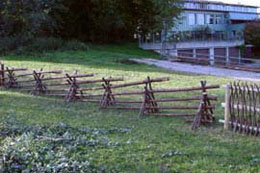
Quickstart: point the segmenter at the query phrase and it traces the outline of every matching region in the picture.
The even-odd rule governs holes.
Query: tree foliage
[[[245,36],[245,40],[246,44],[259,45],[260,45],[260,20],[258,20],[252,23],[247,24],[245,28],[244,34]]]
[[[170,23],[172,25],[173,17],[177,16],[180,10],[174,3],[177,0],[129,0],[87,0],[89,1],[81,0],[65,0],[65,6],[69,9],[67,14],[61,15],[65,17],[61,20],[65,21],[62,30],[63,36],[77,38],[95,42],[102,41],[100,42],[123,40],[132,40],[134,33],[146,33],[152,30],[159,30],[162,28],[164,20],[171,21]]]
[[[57,25],[56,21],[55,21],[51,15],[52,11],[59,7],[59,3],[56,2],[56,0],[2,0],[0,3],[0,33],[3,36],[14,36],[23,34],[27,34],[27,36],[31,36],[52,35]]]
[[[160,30],[163,26],[163,21],[169,21],[169,25],[173,24],[173,17],[176,17],[180,11],[175,2],[180,0],[95,0],[2,0],[0,3],[0,32],[1,36],[15,36],[23,34],[34,37],[45,36],[58,36],[69,39],[79,39],[84,41],[101,42],[106,42],[126,40],[132,40],[135,33],[146,33],[152,30]]]

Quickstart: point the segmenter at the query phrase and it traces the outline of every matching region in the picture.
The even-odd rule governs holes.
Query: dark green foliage
[[[0,54],[5,53],[5,52],[14,50],[18,49],[18,47],[22,45],[26,45],[31,40],[30,38],[23,35],[18,35],[20,36],[7,36],[1,37],[0,42]]]
[[[63,44],[62,50],[75,50],[73,51],[80,50],[88,50],[89,48],[85,43],[75,40],[70,41],[64,42],[64,46]]]
[[[88,46],[84,43],[79,41],[71,40],[73,41],[68,41],[53,37],[39,37],[32,39],[25,39],[27,38],[20,39],[16,37],[5,37],[4,39],[0,40],[0,53],[4,53],[8,51],[10,51],[16,54],[21,54],[40,53],[44,52],[62,50],[60,51],[69,50],[74,50],[72,51],[81,50],[89,50]]]
[[[32,41],[28,46],[24,48],[27,52],[39,52],[48,51],[57,50],[63,46],[64,45],[64,41],[60,40],[62,39],[58,39],[51,37],[47,38],[37,38]]]
[[[0,3],[0,37],[15,38],[19,42],[14,46],[17,47],[28,40],[40,37],[59,37],[67,39],[96,42],[107,42],[126,41],[133,40],[138,32],[144,34],[151,31],[160,30],[163,26],[163,21],[168,21],[170,26],[173,22],[173,17],[177,16],[180,10],[176,6],[175,2],[180,0],[169,0],[167,1],[161,0],[86,0],[24,0],[2,0]]]
[[[25,47],[23,48],[22,46],[21,49],[25,52],[43,52],[47,51],[66,50],[88,50],[88,46],[84,43],[77,41],[65,41],[57,38],[51,37],[47,37],[49,38],[37,38],[33,40],[32,41],[32,42]]]
[[[74,128],[62,123],[58,125],[50,127],[42,126],[27,126],[19,125],[8,122],[0,124],[0,137],[5,139],[1,142],[0,153],[0,169],[4,172],[18,172],[22,171],[29,172],[76,172],[97,171],[101,168],[96,168],[90,164],[91,163],[81,157],[81,153],[85,154],[97,148],[117,147],[120,143],[116,142],[110,142],[108,137],[106,135],[110,134],[127,133],[132,130],[126,128],[102,129],[98,129]]]
[[[24,35],[28,37],[33,36],[45,36],[53,34],[57,26],[56,22],[50,14],[54,11],[60,8],[60,4],[55,2],[57,0],[44,0],[46,1],[38,0],[22,0],[24,1],[16,0],[4,0],[0,2],[0,9],[1,13],[0,20],[0,36],[7,36],[5,37]]]
[[[63,36],[81,39],[96,42],[107,42],[116,41],[133,40],[136,33],[140,33],[144,34],[151,31],[163,29],[163,21],[169,21],[169,25],[173,25],[173,17],[176,17],[180,11],[174,3],[180,0],[171,0],[167,1],[161,0],[131,0],[133,1],[125,0],[91,0],[87,1],[83,0],[64,0],[64,4],[68,9],[68,14],[62,16],[63,26],[61,32]]]
[[[248,23],[245,28],[244,34],[245,36],[245,40],[246,44],[259,45],[260,45],[260,20],[256,21],[252,23]]]
[[[40,39],[34,40],[36,38],[43,37],[57,36],[57,28],[58,24],[53,15],[53,11],[56,11],[62,9],[63,5],[56,0],[22,0],[2,0],[0,3],[0,53],[2,53],[13,50],[20,49],[30,44],[35,44],[36,41],[40,41]],[[35,43],[32,43],[33,39]],[[46,46],[45,44],[40,46]],[[51,45],[49,43],[47,46]],[[55,17],[58,15],[54,15]]]

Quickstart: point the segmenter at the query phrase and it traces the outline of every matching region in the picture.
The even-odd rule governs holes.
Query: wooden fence
[[[250,84],[238,82],[235,82],[225,86],[226,91],[225,102],[226,103],[222,103],[222,107],[226,108],[225,109],[225,120],[220,120],[221,123],[224,123],[224,128],[227,129],[231,129],[234,131],[236,131],[247,134],[258,135],[260,131],[259,126],[260,128],[260,87],[256,84]]]
[[[26,71],[28,69],[24,68],[13,68],[5,67],[5,65],[1,63],[0,64],[0,86],[3,86],[7,88],[13,88],[18,87],[18,84],[17,79],[15,75],[16,72]]]
[[[156,78],[147,77],[145,80],[118,84],[112,83],[123,81],[123,78],[104,78],[87,79],[85,78],[96,77],[96,73],[86,74],[79,74],[77,71],[72,74],[62,74],[62,70],[45,71],[42,69],[29,72],[24,68],[9,68],[1,64],[0,75],[0,84],[8,89],[13,88],[18,89],[21,91],[29,92],[34,95],[39,95],[59,97],[63,97],[68,102],[74,101],[89,102],[94,102],[99,103],[101,109],[139,110],[139,116],[149,115],[162,116],[181,117],[186,116],[191,117],[195,117],[193,122],[192,129],[199,127],[202,123],[205,124],[211,123],[215,120],[214,113],[215,105],[210,103],[217,100],[217,96],[209,95],[208,90],[219,88],[219,85],[207,85],[206,81],[201,81],[200,86],[196,87],[178,88],[156,89],[154,83],[159,83],[171,80],[168,77]],[[193,92],[199,92],[195,96]],[[180,95],[185,92],[186,96]]]
[[[153,83],[164,82],[169,80],[169,78],[158,78],[152,79],[148,76],[147,79],[142,81],[128,83],[116,85],[103,85],[104,90],[104,94],[82,95],[82,102],[95,102],[100,103],[100,108],[105,109],[139,110],[139,116],[150,115],[161,116],[182,117],[184,116],[195,117],[192,128],[194,129],[198,127],[201,123],[206,124],[211,123],[215,120],[214,113],[215,105],[211,104],[211,101],[216,101],[218,96],[208,95],[207,90],[219,88],[219,85],[206,85],[206,81],[201,81],[201,86],[188,88],[156,89],[152,86]],[[135,90],[128,91],[121,89],[136,86],[142,85],[143,89],[139,90],[133,89]],[[190,93],[191,96],[185,97],[180,96],[180,93]],[[192,97],[192,92],[199,91],[200,93]],[[142,99],[137,100],[136,97],[133,98],[132,96],[140,96]],[[103,97],[100,99],[89,99],[92,97]],[[188,104],[193,101],[197,101],[197,103],[193,105]],[[119,92],[115,92],[116,89],[120,89],[124,91]],[[168,95],[167,97],[159,95],[163,93]],[[170,96],[172,93],[176,93],[174,97]],[[196,112],[190,113],[190,110],[194,110]],[[189,111],[184,113],[182,111],[184,110]],[[174,112],[169,112],[169,110],[174,110]],[[163,105],[164,102],[168,105]],[[101,89],[100,87],[95,89]]]
[[[60,86],[64,85],[68,85],[71,86],[67,89],[59,90],[61,89],[51,90],[49,91],[51,92],[53,92],[45,95],[49,96],[64,97],[66,101],[74,101],[79,100],[87,96],[90,97],[95,97],[95,94],[92,94],[86,93],[87,91],[91,92],[97,90],[101,90],[105,88],[101,87],[91,87],[93,86],[88,87],[85,85],[91,84],[96,84],[99,86],[101,86],[105,84],[109,84],[112,82],[116,82],[125,80],[122,78],[111,78],[113,77],[99,79],[91,80],[80,80],[80,81],[75,78],[72,77],[70,82],[68,83],[60,83],[59,85],[55,84],[53,85]],[[61,92],[59,93],[53,93],[54,92]],[[84,85],[85,86],[82,86],[80,85]]]
[[[80,74],[76,71],[75,73],[71,74],[65,73],[67,74],[61,74],[62,72],[61,70],[45,71],[43,69],[30,72],[20,73],[28,70],[27,69],[21,68],[13,68],[5,67],[4,64],[1,64],[0,77],[1,75],[0,82],[1,86],[3,86],[8,89],[14,88],[23,91],[29,92],[34,95],[57,96],[65,97],[63,98],[68,102],[77,100],[81,95],[84,95],[83,91],[88,90],[92,91],[96,88],[88,87],[85,85],[98,84],[99,87],[103,83],[109,83],[115,81],[122,81],[124,78],[107,78],[87,80],[86,78],[93,77],[97,75],[95,73],[87,74]]]

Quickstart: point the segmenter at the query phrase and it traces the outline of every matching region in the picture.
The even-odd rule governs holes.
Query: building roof
[[[190,2],[203,3],[212,4],[227,5],[237,6],[244,7],[259,8],[260,8],[259,6],[246,5],[242,4],[238,4],[226,3],[218,1],[214,1],[202,0],[185,0],[185,2]]]
[[[259,17],[258,16],[257,14],[245,14],[233,12],[229,13],[231,21],[232,20],[255,20]]]

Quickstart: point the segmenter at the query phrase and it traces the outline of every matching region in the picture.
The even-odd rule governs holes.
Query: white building
[[[161,52],[163,50],[169,50],[172,55],[177,56],[183,56],[195,58],[205,58],[217,60],[225,62],[242,56],[237,46],[244,45],[244,38],[243,33],[246,23],[251,22],[259,18],[258,8],[260,7],[238,4],[231,4],[219,2],[200,0],[186,0],[180,5],[183,9],[178,21],[175,22],[175,26],[169,29],[165,29],[161,34],[152,34],[145,37],[140,42],[140,47],[147,49],[153,49]]]

